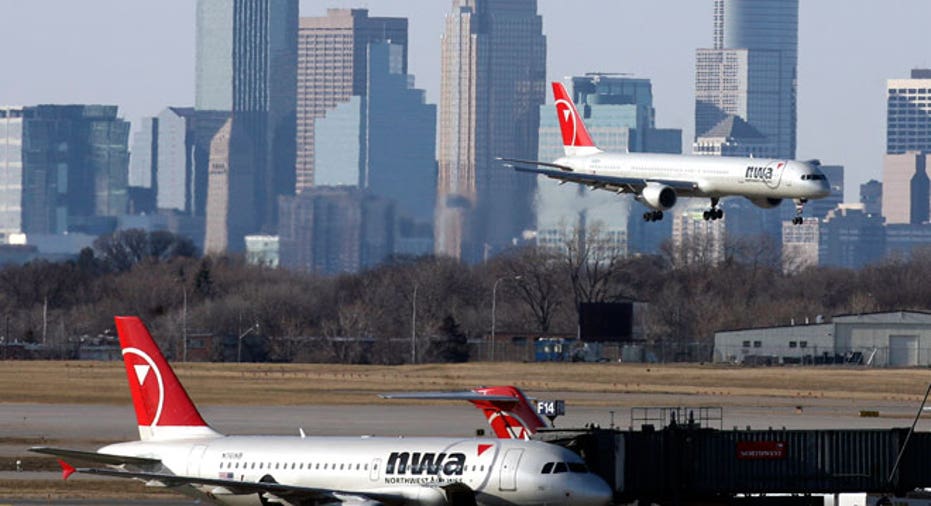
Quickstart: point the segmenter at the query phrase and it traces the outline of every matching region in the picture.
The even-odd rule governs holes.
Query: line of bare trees
[[[417,341],[418,361],[467,360],[466,339],[486,337],[490,333],[493,284],[500,279],[496,300],[497,334],[575,335],[578,303],[630,299],[648,302],[648,339],[667,342],[711,342],[715,330],[778,325],[841,314],[894,310],[931,310],[931,249],[918,251],[909,258],[890,259],[857,271],[815,267],[785,274],[775,246],[760,240],[731,241],[717,259],[695,254],[686,260],[669,248],[656,255],[632,257],[617,254],[593,229],[583,242],[572,236],[560,250],[530,247],[512,250],[481,265],[468,266],[446,258],[398,258],[366,272],[327,277],[245,264],[240,257],[198,257],[191,242],[165,232],[125,231],[103,238],[73,261],[58,263],[40,261],[0,269],[0,335],[6,341],[62,343],[112,332],[113,314],[140,314],[159,338],[174,344],[183,331],[235,339],[257,323],[259,330],[244,338],[249,359],[399,363],[409,360],[409,347],[397,344],[413,335]],[[260,353],[253,349],[257,340],[267,344]],[[365,346],[346,346],[346,337]]]

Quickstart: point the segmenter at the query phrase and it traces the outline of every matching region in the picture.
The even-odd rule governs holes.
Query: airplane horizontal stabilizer
[[[505,166],[517,168],[513,164],[515,163],[532,165],[556,168],[566,172],[574,172],[574,169],[566,165],[539,161],[504,158],[498,157],[497,160],[504,162],[506,162]]]

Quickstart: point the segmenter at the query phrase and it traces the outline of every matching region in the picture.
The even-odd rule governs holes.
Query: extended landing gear
[[[804,206],[808,199],[795,199],[796,213],[792,220],[793,225],[801,225],[805,219],[802,216]]]
[[[723,210],[717,207],[719,202],[719,198],[711,198],[711,208],[703,212],[703,219],[706,221],[713,220],[717,220],[723,218],[724,214]]]
[[[647,222],[651,222],[658,221],[662,220],[664,215],[663,211],[657,211],[645,212],[643,215],[643,220]]]

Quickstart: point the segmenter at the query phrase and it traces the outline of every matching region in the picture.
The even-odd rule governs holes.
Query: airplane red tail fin
[[[575,105],[563,84],[559,82],[552,82],[556,110],[563,141],[564,149],[567,156],[579,156],[601,152],[594,143]]]
[[[479,398],[470,399],[471,403],[482,410],[489,424],[498,438],[507,439],[528,439],[541,428],[549,427],[548,423],[537,414],[529,400],[519,388],[512,386],[495,386],[474,389],[474,391],[492,398],[501,397],[510,397],[514,400],[507,401],[495,400],[487,400]]]
[[[115,321],[138,424],[141,439],[169,439],[214,436],[219,435],[206,424],[142,321],[138,317],[116,316]]]
[[[463,400],[468,401],[481,410],[485,416],[488,423],[498,438],[505,439],[529,439],[538,429],[551,426],[536,413],[533,406],[520,389],[513,386],[493,386],[464,391],[440,392],[404,392],[380,394],[381,398],[396,399],[442,400]]]

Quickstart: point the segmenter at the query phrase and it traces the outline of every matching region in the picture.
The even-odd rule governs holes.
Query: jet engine
[[[753,204],[761,208],[768,209],[773,208],[779,206],[782,202],[782,198],[767,198],[757,198],[749,199]]]
[[[671,208],[676,204],[677,198],[675,190],[668,186],[658,183],[651,182],[646,184],[640,195],[640,200],[652,208],[658,210],[667,210]]]

